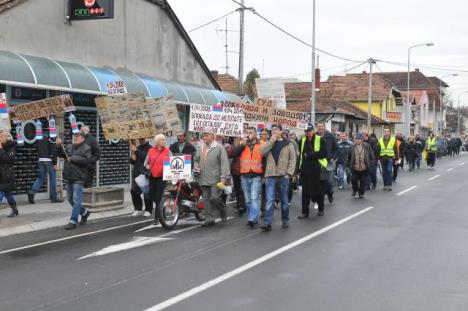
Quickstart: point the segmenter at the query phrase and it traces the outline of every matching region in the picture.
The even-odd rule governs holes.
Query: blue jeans
[[[273,220],[274,212],[274,204],[276,196],[276,191],[278,188],[280,197],[281,205],[281,216],[283,224],[288,224],[289,220],[289,213],[288,192],[290,181],[290,179],[283,176],[277,177],[266,177],[266,208],[264,220],[265,225],[271,225]]]
[[[393,159],[389,158],[391,159],[386,159],[381,161],[382,171],[384,186],[392,186],[393,176]]]
[[[31,192],[34,193],[38,192],[43,185],[47,180],[47,175],[49,176],[50,182],[50,199],[53,200],[57,200],[56,183],[56,172],[51,161],[39,161],[38,164],[39,175],[32,187]]]
[[[262,181],[260,176],[252,177],[247,177],[241,176],[241,183],[247,209],[248,220],[253,222],[258,223],[259,214],[260,206],[259,202],[260,202],[261,189]]]
[[[420,169],[420,165],[422,158],[422,153],[418,153],[417,157],[416,158],[416,165],[418,169]]]
[[[6,198],[9,205],[12,206],[16,205],[16,202],[14,197],[12,193],[10,192],[8,192],[0,191],[0,205],[3,201],[4,196]]]
[[[344,187],[345,181],[345,168],[344,164],[338,164],[338,170],[337,168],[338,177],[338,181],[339,187]]]
[[[87,210],[82,206],[83,194],[84,185],[80,183],[68,183],[67,186],[67,197],[68,201],[72,207],[72,212],[70,220],[70,224],[71,223],[77,224],[79,215],[84,216],[87,212]]]

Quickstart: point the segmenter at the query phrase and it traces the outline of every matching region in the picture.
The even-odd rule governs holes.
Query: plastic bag
[[[146,194],[149,193],[149,182],[147,178],[144,174],[139,174],[135,179],[135,181],[138,186],[141,190],[142,192]]]
[[[427,161],[427,152],[425,149],[422,154],[422,159],[425,161]]]

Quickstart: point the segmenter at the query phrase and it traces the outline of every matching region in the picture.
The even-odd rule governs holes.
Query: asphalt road
[[[0,239],[0,310],[281,310],[468,310],[468,204],[467,200],[468,154],[439,162],[435,170],[422,169],[417,172],[402,171],[392,192],[382,192],[380,184],[377,190],[367,194],[365,199],[351,198],[349,190],[338,191],[333,205],[327,203],[324,217],[314,216],[307,220],[298,220],[300,192],[295,195],[289,229],[281,229],[279,210],[275,215],[276,222],[271,233],[265,233],[245,227],[246,219],[234,217],[226,223],[210,228],[200,228],[195,221],[186,222],[173,231],[167,231],[159,227],[136,232],[151,224],[143,219],[126,217],[91,223],[72,232],[57,229]]]

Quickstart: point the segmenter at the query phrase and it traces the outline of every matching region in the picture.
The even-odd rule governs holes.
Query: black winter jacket
[[[133,166],[132,175],[132,180],[141,174],[144,174],[145,170],[145,168],[144,163],[147,156],[148,152],[151,148],[151,147],[148,142],[143,145],[139,145],[135,153],[136,157],[136,161],[131,158],[130,157],[130,162]]]
[[[84,142],[78,145],[74,144],[66,147],[66,155],[62,147],[58,147],[58,156],[66,159],[64,166],[63,178],[70,183],[84,183],[87,179],[89,163],[92,155],[91,148]]]
[[[41,140],[36,141],[36,143],[35,143],[38,155],[38,158],[50,158],[52,161],[53,165],[57,165],[57,160],[56,147],[55,143],[50,140],[48,136],[44,135],[43,139]]]
[[[93,168],[92,169],[96,168],[96,163],[100,158],[100,151],[99,144],[96,138],[90,134],[87,134],[85,139],[85,143],[90,147],[91,151],[91,157],[89,161],[89,168]]]
[[[15,190],[15,175],[14,171],[15,153],[15,147],[16,143],[13,141],[8,141],[0,150],[0,191],[9,192]]]

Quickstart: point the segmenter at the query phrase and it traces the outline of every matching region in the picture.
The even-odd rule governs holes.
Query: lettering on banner
[[[76,109],[70,96],[68,95],[63,95],[54,97],[32,102],[25,104],[10,107],[9,112],[11,117],[16,123],[25,121],[33,119],[37,119],[45,117],[61,115],[67,112],[75,111]]]

